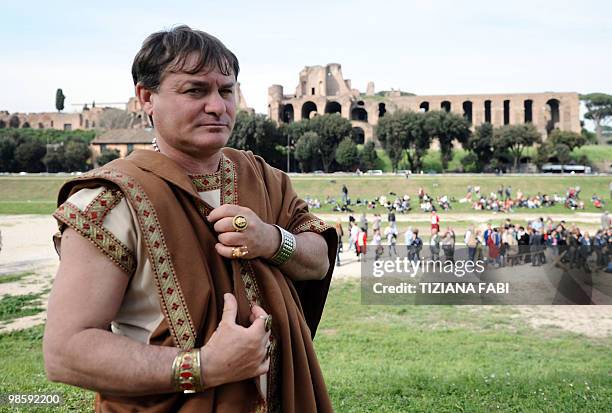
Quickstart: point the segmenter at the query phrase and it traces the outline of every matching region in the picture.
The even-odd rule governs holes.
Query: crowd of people
[[[466,230],[460,244],[465,246],[468,260],[485,262],[488,267],[499,267],[526,264],[541,266],[547,262],[547,256],[566,264],[571,268],[577,268],[589,272],[600,269],[612,272],[612,221],[607,211],[601,217],[600,229],[594,232],[581,230],[578,226],[564,221],[554,222],[550,217],[546,219],[542,217],[523,224],[515,224],[509,217],[500,225],[487,224],[484,229],[471,224]],[[442,230],[439,216],[435,211],[431,211],[430,234],[428,242],[429,253],[423,253],[424,242],[417,228],[410,227],[402,234],[398,229],[394,211],[389,211],[384,229],[381,214],[374,214],[371,229],[366,215],[362,214],[358,221],[350,214],[348,232],[348,250],[354,251],[359,261],[365,259],[369,240],[374,248],[374,259],[379,261],[383,256],[394,257],[400,256],[397,246],[399,238],[403,242],[405,257],[416,262],[426,255],[433,260],[454,261],[457,242],[457,235],[454,229],[449,226]],[[341,265],[339,253],[342,249],[342,239],[344,231],[339,221],[335,226],[341,241],[337,256],[337,265]]]
[[[585,210],[585,201],[580,198],[581,186],[569,187],[564,194],[556,194],[538,193],[534,195],[530,195],[520,190],[513,192],[511,185],[500,185],[497,190],[489,193],[484,193],[479,185],[468,185],[466,195],[459,200],[447,194],[435,196],[428,193],[422,186],[417,190],[418,208],[421,212],[442,211],[452,210],[452,203],[469,204],[473,210],[499,212],[512,212],[518,208],[533,209],[545,208],[560,205],[572,210]],[[348,195],[348,188],[343,184],[340,202],[328,196],[324,203],[332,205],[332,211],[353,213],[352,206],[365,206],[369,210],[375,210],[378,206],[394,212],[404,214],[412,210],[412,199],[409,194],[399,195],[393,192],[377,196],[370,200],[358,198],[353,202]],[[603,210],[606,204],[604,198],[594,193],[589,201],[596,208]],[[311,199],[307,195],[306,200],[313,208],[318,209],[321,205],[317,198]]]
[[[550,207],[556,205],[563,205],[570,210],[585,209],[585,202],[579,198],[581,188],[578,186],[568,188],[565,195],[553,194],[546,194],[528,195],[519,190],[513,198],[512,194],[512,190],[511,186],[502,186],[495,192],[490,192],[488,195],[481,193],[479,186],[468,186],[467,195],[458,202],[463,203],[470,202],[473,210],[490,210],[496,212],[513,212],[514,209],[521,208],[532,209]],[[603,208],[605,204],[602,198],[595,194],[593,194],[591,201],[596,208]]]

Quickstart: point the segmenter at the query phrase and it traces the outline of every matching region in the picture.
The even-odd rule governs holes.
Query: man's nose
[[[226,112],[226,104],[225,100],[221,95],[217,89],[209,94],[204,110],[207,113],[213,114],[219,117]]]

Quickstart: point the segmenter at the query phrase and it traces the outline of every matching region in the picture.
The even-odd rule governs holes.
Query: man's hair
[[[180,25],[169,30],[165,30],[154,33],[147,37],[134,59],[132,67],[132,74],[134,85],[141,83],[146,89],[157,91],[163,77],[168,72],[185,72],[191,74],[197,73],[204,69],[217,70],[227,77],[233,75],[237,78],[239,71],[239,65],[237,57],[219,40],[209,34],[199,30],[195,30],[185,25]],[[187,68],[187,60],[193,53],[197,57],[194,66],[191,61]]]

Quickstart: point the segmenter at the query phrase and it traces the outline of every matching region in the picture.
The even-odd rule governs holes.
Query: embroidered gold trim
[[[111,169],[103,169],[89,172],[76,179],[85,179],[90,177],[107,179],[119,186],[127,197],[135,211],[152,266],[163,312],[169,323],[169,328],[177,346],[185,350],[193,348],[195,344],[196,333],[175,273],[170,253],[167,247],[157,215],[153,205],[140,185],[132,177]]]
[[[84,212],[91,220],[98,223],[102,223],[108,214],[123,198],[123,194],[118,189],[108,189],[106,188],[95,197],[94,200],[89,203]]]
[[[221,173],[220,171],[214,174],[200,175],[189,175],[195,187],[197,192],[204,192],[219,189],[221,188]]]
[[[322,220],[318,218],[313,219],[309,220],[295,228],[292,232],[296,234],[303,232],[312,232],[321,233],[327,230],[333,228],[327,224]]]
[[[136,261],[134,253],[111,233],[104,228],[97,222],[77,207],[69,202],[65,202],[54,212],[53,216],[60,221],[72,228],[95,245],[99,250],[124,271],[131,276],[134,272],[136,268]]]
[[[221,167],[221,182],[222,186],[221,191],[221,204],[238,204],[237,177],[236,170],[236,166],[234,162],[224,156],[223,157]]]
[[[221,195],[221,204],[238,204],[238,193],[236,165],[233,161],[223,156],[222,158],[220,172],[220,183],[219,188],[207,186],[208,190],[216,189],[220,189]],[[277,341],[272,331],[271,338],[270,368],[267,376],[268,384],[266,400],[262,399],[260,404],[256,407],[256,412],[265,412],[276,411],[271,409],[275,404],[270,402],[275,399],[278,392],[276,376],[278,373],[278,364],[279,358]],[[252,267],[248,260],[239,260],[240,268],[240,275],[243,282],[247,298],[249,302],[262,306],[262,295]],[[197,203],[198,210],[204,218],[210,213],[211,209],[209,205],[202,201]]]

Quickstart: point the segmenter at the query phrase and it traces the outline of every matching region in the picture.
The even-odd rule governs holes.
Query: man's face
[[[165,74],[157,91],[151,94],[150,104],[147,108],[153,118],[154,125],[159,138],[167,144],[177,150],[195,157],[205,156],[216,152],[226,144],[234,126],[236,114],[236,101],[235,96],[236,82],[235,75],[227,76],[222,74],[216,69],[211,71],[206,68],[197,74],[190,74],[183,72]],[[190,67],[188,58],[186,67]]]

